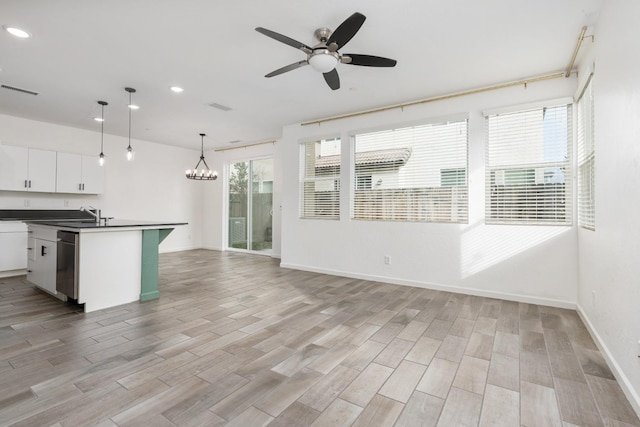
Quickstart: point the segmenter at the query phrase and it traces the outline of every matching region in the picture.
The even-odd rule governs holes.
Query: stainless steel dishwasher
[[[58,240],[57,247],[56,290],[61,293],[72,299],[77,300],[78,296],[78,265],[79,261],[78,242],[78,233],[63,231],[57,231]]]

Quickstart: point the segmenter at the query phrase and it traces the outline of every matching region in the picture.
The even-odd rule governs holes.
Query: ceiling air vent
[[[38,92],[28,90],[11,86],[10,86],[3,84],[1,85],[0,86],[1,88],[19,92],[35,96],[38,95]]]
[[[241,142],[241,140],[232,140],[227,142],[229,143],[227,144],[235,144]]]
[[[232,110],[232,108],[220,104],[214,102],[214,103],[207,104],[209,105],[209,106],[226,112]]]

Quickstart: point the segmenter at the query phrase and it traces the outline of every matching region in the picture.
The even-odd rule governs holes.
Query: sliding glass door
[[[273,159],[258,159],[234,163],[230,165],[228,179],[229,208],[228,215],[228,248],[265,253],[270,253],[272,248],[273,182]]]

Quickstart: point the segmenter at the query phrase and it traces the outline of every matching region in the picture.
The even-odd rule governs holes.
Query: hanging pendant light
[[[132,110],[136,110],[140,107],[132,103],[132,93],[136,92],[135,88],[125,87],[125,91],[129,92],[129,102],[128,106],[129,110],[129,123],[128,146],[126,152],[126,157],[128,161],[133,161],[135,154],[131,146],[131,114]]]
[[[109,104],[108,103],[104,101],[98,101],[98,103],[101,107],[101,117],[99,121],[100,121],[101,125],[101,147],[99,157],[99,166],[103,166],[105,162],[105,157],[103,152],[103,148],[104,126],[104,107]]]
[[[193,171],[188,169],[186,172],[186,176],[188,179],[199,180],[216,180],[218,176],[217,172],[210,169],[205,160],[203,152],[203,139],[206,135],[203,133],[201,133],[201,154],[200,158]],[[201,170],[198,174],[198,168],[202,162],[204,166]]]

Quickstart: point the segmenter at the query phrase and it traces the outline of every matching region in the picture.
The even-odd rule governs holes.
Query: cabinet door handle
[[[85,189],[85,185],[83,182],[82,187],[83,192]]]
[[[28,180],[25,180],[24,183],[24,187],[27,188],[28,188]]]
[[[47,255],[47,247],[43,245],[41,247],[41,256],[43,256]]]
[[[30,251],[34,249],[33,248],[29,247],[26,249]]]
[[[27,187],[31,188],[31,180],[29,180],[29,186]]]
[[[82,185],[83,184],[79,183],[79,191],[83,190],[82,189]]]

